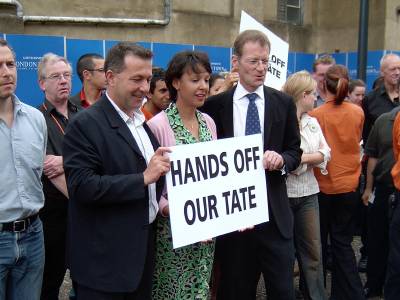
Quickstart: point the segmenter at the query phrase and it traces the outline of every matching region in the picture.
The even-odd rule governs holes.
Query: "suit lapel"
[[[269,144],[269,140],[271,132],[272,122],[272,115],[273,105],[272,96],[268,91],[266,87],[264,85],[264,148],[266,144]]]
[[[128,127],[124,122],[118,113],[104,94],[100,100],[99,99],[99,104],[102,108],[106,117],[108,120],[111,127],[115,129],[122,138],[132,149],[135,152],[140,156],[143,157],[143,155],[140,150]]]

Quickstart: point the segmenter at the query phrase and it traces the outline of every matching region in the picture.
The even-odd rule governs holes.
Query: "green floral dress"
[[[157,227],[157,239],[156,262],[154,276],[152,296],[154,300],[187,299],[208,299],[209,283],[211,273],[214,254],[214,242],[204,243],[198,243],[175,249],[173,249],[169,218],[159,217]],[[174,133],[177,145],[184,144],[189,144],[198,142],[184,126],[177,109],[176,105],[172,103],[165,111],[170,125]],[[200,112],[196,112],[197,119],[199,123],[199,141],[202,142],[212,140],[212,136],[203,117]]]

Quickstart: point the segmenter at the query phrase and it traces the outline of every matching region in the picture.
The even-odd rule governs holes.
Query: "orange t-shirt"
[[[309,115],[317,118],[323,132],[325,138],[331,150],[331,159],[328,163],[327,167],[328,175],[322,175],[321,172],[314,172],[318,182],[321,192],[328,194],[348,193],[356,190],[359,183],[359,177],[361,173],[360,152],[360,143],[364,121],[364,114],[361,108],[351,103],[344,102],[340,105],[335,105],[333,101],[327,101],[326,103],[310,112]]]
[[[399,158],[400,150],[400,114],[398,114],[395,120],[393,127],[393,148],[395,163],[392,169],[391,174],[392,175],[394,184],[397,190],[400,190],[400,156]]]

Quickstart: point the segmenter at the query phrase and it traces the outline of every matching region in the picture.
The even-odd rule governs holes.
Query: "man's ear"
[[[90,77],[91,73],[91,72],[87,70],[83,70],[82,75],[83,79],[86,79]]]
[[[41,79],[38,81],[40,89],[44,92],[45,90],[45,79]]]
[[[238,68],[239,58],[237,55],[232,55],[231,61],[232,65],[232,69],[235,69],[237,73]]]
[[[115,84],[116,78],[115,74],[116,75],[112,70],[107,70],[107,72],[105,74],[106,79],[108,87],[109,86],[114,86]]]

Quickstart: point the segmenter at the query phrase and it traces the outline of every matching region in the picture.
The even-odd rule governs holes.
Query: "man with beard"
[[[17,70],[14,52],[5,40],[0,39],[0,162],[0,180],[1,184],[0,193],[0,299],[9,299],[22,300],[26,299],[39,300],[42,281],[44,262],[44,249],[42,223],[38,217],[38,213],[44,202],[44,198],[40,178],[42,173],[46,146],[47,133],[45,120],[39,111],[21,102],[15,94],[17,79]]]

